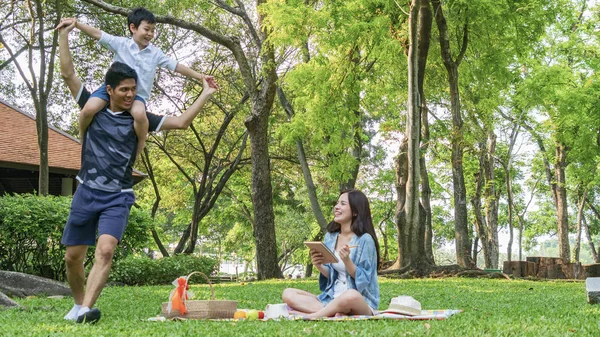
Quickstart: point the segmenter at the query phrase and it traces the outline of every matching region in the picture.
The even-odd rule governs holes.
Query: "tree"
[[[553,41],[563,41],[553,45],[544,44],[544,48],[540,50],[545,56],[542,60],[536,54],[525,71],[525,81],[519,91],[534,93],[526,99],[539,111],[543,119],[525,121],[523,126],[531,134],[539,148],[543,159],[546,181],[549,187],[556,212],[556,231],[559,241],[559,256],[568,262],[571,258],[570,245],[568,238],[569,228],[568,188],[569,184],[568,169],[573,165],[577,167],[583,164],[597,146],[594,140],[598,129],[597,118],[590,117],[596,113],[597,96],[591,93],[597,85],[591,74],[598,72],[598,64],[584,55],[590,52],[597,52],[597,43],[589,43],[588,37],[593,35],[585,21],[586,2],[581,2],[578,12],[561,13],[560,18],[548,29],[546,39]]]
[[[440,0],[432,0],[433,10],[439,33],[439,39],[441,56],[448,75],[448,83],[450,91],[450,97],[452,121],[452,155],[451,159],[454,194],[454,209],[456,237],[456,253],[457,261],[460,266],[468,268],[474,266],[474,261],[471,260],[466,201],[467,197],[462,163],[463,161],[463,119],[461,114],[459,84],[459,75],[458,68],[462,61],[467,50],[469,31],[469,24],[466,20],[462,28],[462,37],[456,58],[452,57],[448,27],[442,6]]]
[[[206,141],[209,128],[191,125],[193,137],[182,137],[179,133],[166,132],[158,136],[153,136],[151,142],[157,146],[187,180],[193,191],[194,201],[191,222],[180,239],[174,251],[175,255],[184,252],[190,255],[195,249],[198,237],[199,224],[212,208],[228,180],[237,169],[241,161],[246,145],[247,134],[227,134],[229,126],[239,111],[241,111],[247,97],[243,97],[241,102],[231,110],[214,100],[216,106],[221,110],[224,115],[216,131],[212,145]],[[216,118],[205,112],[202,124],[209,126]],[[223,138],[232,138],[228,144],[222,144]],[[150,167],[148,159],[145,166]],[[192,152],[188,149],[198,149]]]
[[[268,40],[269,32],[261,24],[267,14],[257,9],[266,1],[259,0],[255,2],[258,15],[257,23],[252,22],[243,2],[239,0],[235,0],[235,7],[230,6],[227,1],[214,1],[215,6],[229,14],[230,19],[239,20],[249,34],[250,40],[245,41],[246,36],[230,36],[201,24],[168,16],[156,15],[157,22],[164,23],[191,30],[228,49],[237,62],[245,87],[251,103],[251,113],[246,119],[245,124],[250,136],[250,142],[252,166],[252,194],[256,221],[254,231],[257,253],[258,278],[262,279],[282,277],[276,259],[276,248],[272,196],[271,175],[269,159],[268,122],[275,95],[277,75],[275,71],[276,67],[273,48]],[[109,12],[125,16],[129,13],[127,9],[111,5],[99,0],[84,0]],[[242,45],[242,41],[248,42],[252,50],[245,51]],[[258,69],[253,69],[253,65],[257,65]]]
[[[49,97],[52,91],[54,76],[54,62],[58,45],[58,33],[53,29],[61,20],[63,4],[61,0],[48,1],[38,0],[30,1],[13,1],[0,12],[5,18],[0,25],[0,44],[10,57],[0,64],[0,71],[11,62],[17,69],[22,81],[25,83],[33,101],[36,114],[36,124],[40,162],[39,166],[38,193],[47,196],[49,187],[48,154],[48,107]],[[26,65],[21,63],[18,56],[26,51]],[[16,48],[10,45],[22,46]]]
[[[405,204],[406,224],[409,235],[409,261],[413,268],[419,267],[422,261],[426,261],[426,256],[424,247],[425,231],[419,220],[420,210],[420,195],[419,191],[420,181],[420,162],[421,106],[419,91],[419,47],[418,38],[419,26],[420,0],[412,0],[410,7],[409,22],[408,75],[408,110],[406,127],[407,147],[407,163],[408,169],[406,183],[406,200]]]

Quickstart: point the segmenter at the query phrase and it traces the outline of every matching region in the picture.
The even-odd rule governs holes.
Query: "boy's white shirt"
[[[151,44],[141,50],[132,38],[114,36],[104,32],[103,31],[101,37],[98,41],[99,44],[114,52],[114,61],[122,62],[133,68],[137,73],[138,77],[137,84],[137,94],[147,101],[150,95],[157,67],[162,67],[174,71],[178,62],[168,57],[158,48]]]

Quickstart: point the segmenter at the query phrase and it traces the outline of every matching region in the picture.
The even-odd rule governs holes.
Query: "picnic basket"
[[[200,274],[207,281],[210,288],[211,294],[210,300],[183,300],[187,311],[184,315],[180,314],[179,310],[175,309],[168,313],[169,302],[162,302],[162,315],[168,318],[174,318],[176,317],[190,319],[209,319],[232,318],[237,310],[237,301],[223,300],[215,300],[215,296],[213,286],[209,278],[204,273],[197,271],[191,273],[185,278],[186,282],[186,286],[190,277],[195,274]]]

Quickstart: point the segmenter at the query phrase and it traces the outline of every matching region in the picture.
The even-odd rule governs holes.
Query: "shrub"
[[[202,256],[200,257],[188,255],[177,255],[172,257],[165,257],[160,259],[154,260],[147,257],[141,257],[131,256],[119,261],[114,265],[110,275],[110,281],[123,283],[129,285],[164,285],[171,284],[178,276],[185,276],[194,271],[199,271],[209,276],[215,271],[217,260]],[[203,283],[207,281],[199,278],[194,278],[194,283]]]
[[[30,194],[6,196],[0,198],[0,269],[21,272],[58,279],[65,273],[64,258],[64,248],[60,243],[62,232],[68,216],[70,204],[70,198],[51,196],[42,197]]]
[[[40,196],[29,194],[0,196],[0,269],[20,272],[47,277],[62,281],[65,279],[65,264],[64,260],[65,246],[60,244],[62,233],[70,211],[71,197],[49,196]],[[151,219],[147,212],[133,208],[129,220],[122,242],[114,255],[116,260],[146,246],[150,239],[149,227],[151,223]],[[85,264],[90,267],[94,254],[94,247],[89,247]]]

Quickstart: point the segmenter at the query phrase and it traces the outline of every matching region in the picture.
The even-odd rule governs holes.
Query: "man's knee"
[[[118,241],[113,237],[109,235],[102,235],[98,241],[96,248],[95,255],[96,261],[103,260],[108,262],[112,261],[112,258],[114,254],[115,249],[118,243]]]
[[[82,265],[84,261],[86,254],[87,248],[77,247],[68,247],[65,254],[65,261],[68,266]]]
[[[112,261],[112,258],[114,254],[115,246],[105,245],[103,246],[97,246],[95,253],[95,256],[96,260]]]

